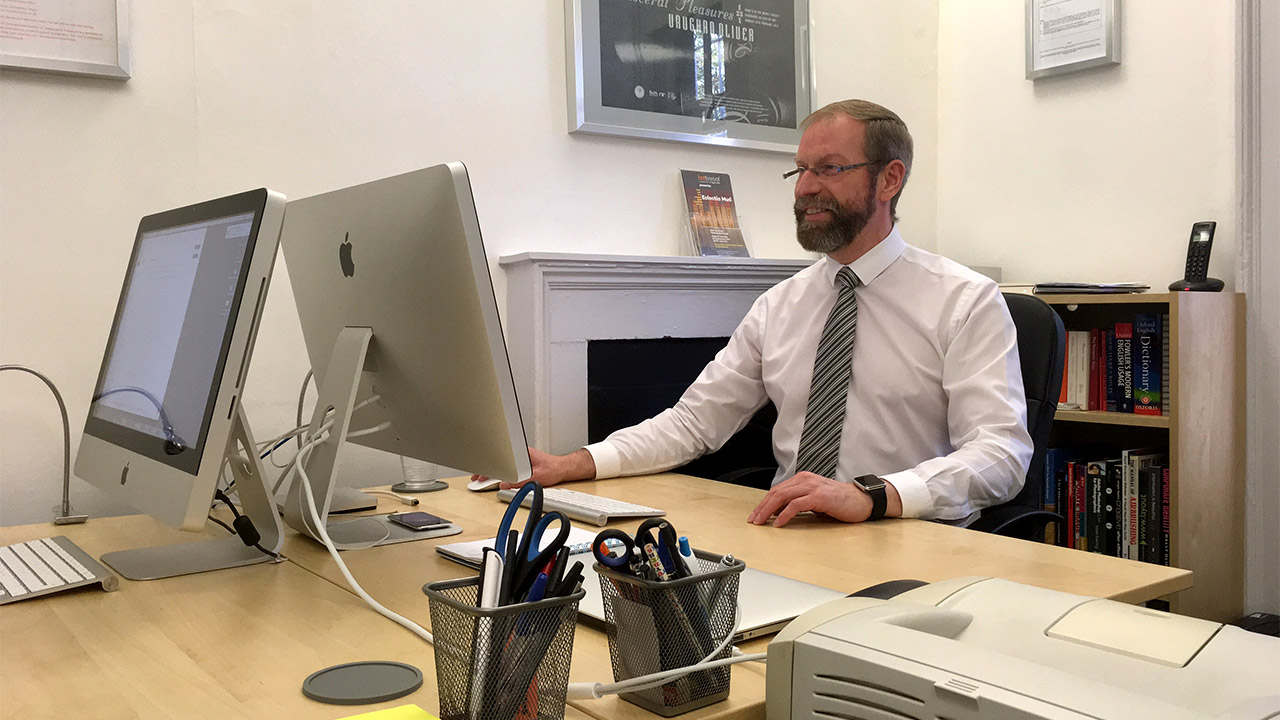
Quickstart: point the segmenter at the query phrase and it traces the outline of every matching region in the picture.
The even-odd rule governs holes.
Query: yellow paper
[[[341,720],[440,720],[435,716],[423,710],[414,703],[402,706],[375,711],[347,717]]]

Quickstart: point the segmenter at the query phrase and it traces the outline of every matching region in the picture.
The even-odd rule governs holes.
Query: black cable
[[[215,490],[215,498],[227,505],[234,517],[233,525],[235,529],[233,531],[245,545],[253,547],[275,559],[280,559],[280,555],[265,548],[260,544],[261,537],[253,524],[251,519],[241,514],[225,493],[221,490]]]
[[[232,534],[236,534],[233,528],[222,521],[210,515],[207,519],[213,522],[222,527]]]

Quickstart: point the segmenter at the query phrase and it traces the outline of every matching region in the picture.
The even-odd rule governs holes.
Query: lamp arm
[[[82,523],[87,520],[88,515],[76,515],[72,513],[69,496],[70,473],[69,469],[70,459],[70,436],[68,415],[63,398],[53,382],[44,374],[30,367],[16,364],[0,365],[0,371],[11,370],[18,370],[34,375],[46,384],[56,399],[61,416],[64,442],[64,456],[61,513],[55,518],[54,523],[58,525]]]

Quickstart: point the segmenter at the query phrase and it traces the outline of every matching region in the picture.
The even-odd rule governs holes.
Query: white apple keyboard
[[[0,546],[0,605],[93,584],[100,584],[104,591],[117,590],[119,579],[65,536],[58,536]]]
[[[572,519],[604,527],[612,519],[658,517],[666,515],[664,510],[558,487],[544,488],[544,511],[557,510]],[[508,502],[516,495],[517,489],[507,489],[498,491],[497,497],[500,502]],[[528,507],[532,500],[530,495],[526,493],[522,503],[523,507]]]

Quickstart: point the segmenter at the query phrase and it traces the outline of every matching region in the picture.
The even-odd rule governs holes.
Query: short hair
[[[890,202],[891,218],[897,222],[896,206],[910,174],[913,155],[913,141],[907,126],[898,115],[886,108],[870,101],[855,99],[851,99],[831,103],[812,113],[801,124],[801,131],[818,122],[844,116],[863,123],[865,127],[864,140],[864,150],[867,160],[882,166],[895,159],[902,161],[905,168],[902,186]]]

